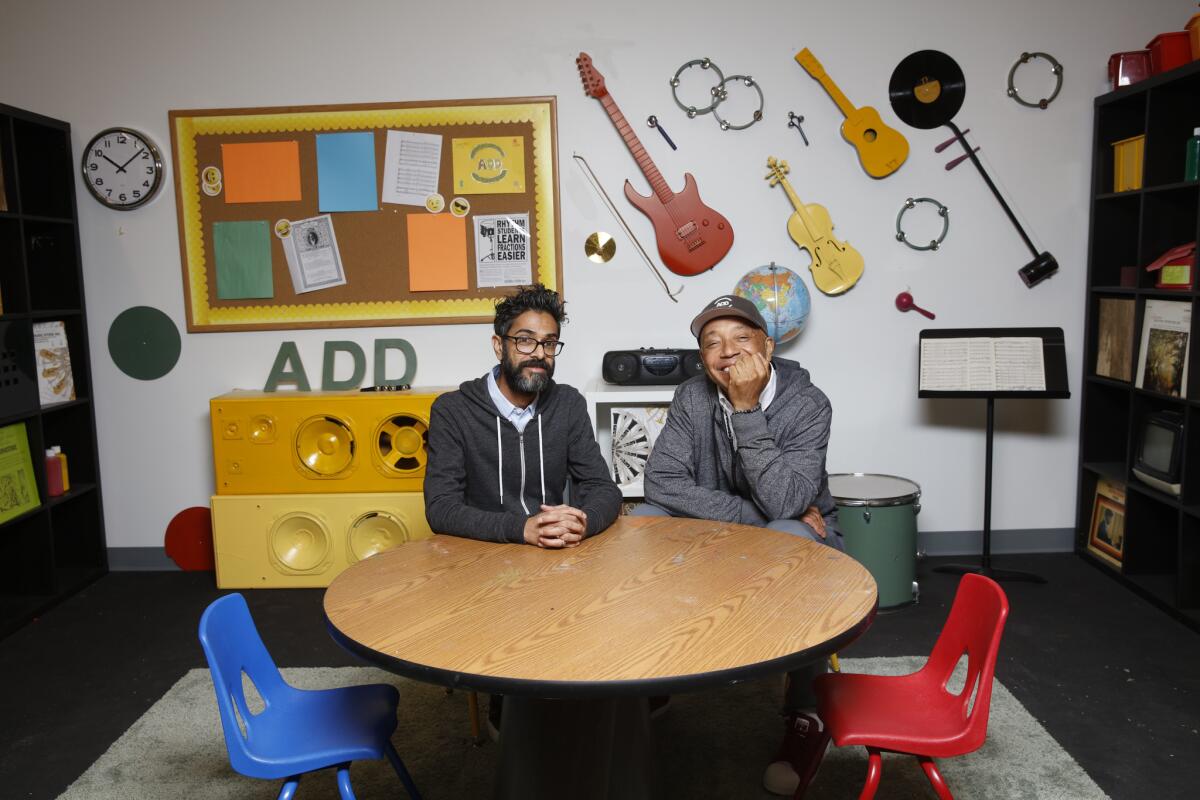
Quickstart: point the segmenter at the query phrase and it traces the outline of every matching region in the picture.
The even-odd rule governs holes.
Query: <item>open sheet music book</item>
[[[921,339],[919,390],[924,391],[961,391],[984,392],[1019,391],[1047,391],[1042,338],[1036,337],[993,337],[927,338]]]

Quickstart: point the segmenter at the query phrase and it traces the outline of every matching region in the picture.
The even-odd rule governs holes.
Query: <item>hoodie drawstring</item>
[[[498,460],[498,476],[500,503],[502,507],[504,502],[503,485],[503,461],[501,441],[501,421],[498,415],[496,419],[497,444]]]
[[[543,439],[542,432],[542,416],[539,412],[537,419],[538,419],[539,445],[539,462],[541,485],[542,504],[546,505],[545,483],[544,474],[544,455],[542,443]]]

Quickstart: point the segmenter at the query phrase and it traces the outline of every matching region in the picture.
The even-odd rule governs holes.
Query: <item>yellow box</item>
[[[215,496],[211,497],[217,588],[302,588],[327,587],[335,576],[354,563],[406,542],[429,538],[433,535],[425,519],[423,493],[318,494]]]
[[[1145,134],[1134,136],[1113,143],[1114,159],[1114,183],[1113,192],[1119,192],[1140,189],[1143,184],[1143,163]]]
[[[427,429],[433,400],[444,390],[439,388],[380,392],[261,392],[237,391],[211,399],[210,405],[216,489],[218,495],[380,492],[421,492],[425,473]]]

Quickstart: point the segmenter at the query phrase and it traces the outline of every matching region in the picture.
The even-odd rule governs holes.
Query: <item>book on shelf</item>
[[[1125,540],[1125,488],[1123,484],[1101,477],[1097,482],[1087,545],[1088,551],[1110,566],[1121,569]]]
[[[37,322],[33,325],[34,343],[40,400],[42,407],[76,399],[68,343],[64,322],[60,321]]]
[[[653,445],[665,426],[669,407],[665,405],[647,406],[615,407],[611,409],[611,441],[610,460],[613,479],[625,495],[642,495],[644,470]]]
[[[1096,375],[1126,382],[1132,381],[1134,328],[1135,322],[1136,301],[1131,298],[1102,298],[1099,302],[1097,353],[1095,371]]]
[[[920,344],[919,390],[924,391],[1046,391],[1046,382],[1042,338],[1035,337],[996,337],[922,338]]]
[[[25,424],[24,422],[0,427],[0,524],[39,506],[40,502]]]
[[[1190,347],[1191,302],[1187,301],[1147,299],[1145,307],[1135,387],[1173,397],[1187,398],[1188,358]]]

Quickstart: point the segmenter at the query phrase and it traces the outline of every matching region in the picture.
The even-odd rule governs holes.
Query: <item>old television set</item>
[[[1162,491],[1178,496],[1181,491],[1180,477],[1183,442],[1183,419],[1181,413],[1169,411],[1157,411],[1145,415],[1140,426],[1133,469],[1134,475],[1143,482]]]

